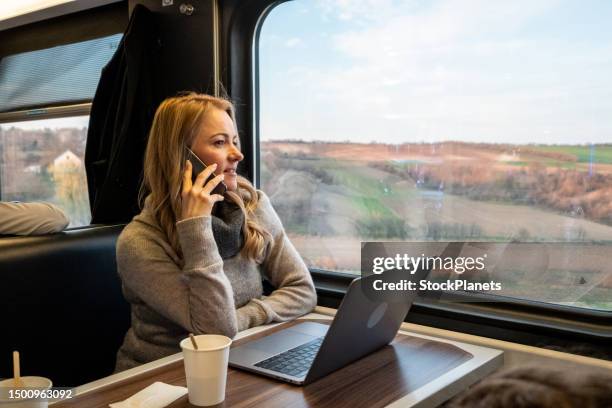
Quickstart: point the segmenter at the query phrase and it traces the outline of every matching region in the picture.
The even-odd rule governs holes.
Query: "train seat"
[[[115,250],[116,240],[124,225],[92,226],[44,236],[28,237],[0,237],[0,295],[2,310],[2,335],[0,341],[0,378],[12,376],[12,350],[20,350],[22,375],[37,375],[51,378],[55,386],[76,386],[111,374],[114,369],[115,355],[130,324],[130,309],[121,292],[121,282],[116,271]]]

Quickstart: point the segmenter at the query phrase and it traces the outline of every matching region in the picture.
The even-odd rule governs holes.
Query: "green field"
[[[549,146],[540,145],[532,148],[535,150],[539,150],[545,152],[553,152],[566,154],[575,156],[580,163],[588,163],[591,159],[591,146],[587,145],[574,145],[570,146],[566,145],[557,145]],[[612,145],[595,145],[593,152],[593,162],[603,164],[612,164]]]
[[[548,168],[552,168],[568,170],[575,170],[581,172],[588,171],[589,166],[588,163],[574,162],[563,161],[555,160],[540,160],[537,162],[541,164]],[[519,161],[514,162],[508,162],[504,164],[519,167],[527,167],[534,162]]]
[[[334,167],[327,167],[326,170],[333,178],[334,184],[342,186],[351,191],[350,197],[354,207],[362,216],[398,216],[386,203],[391,200],[406,200],[411,198],[414,194],[411,190],[392,188],[401,180],[399,177],[365,166],[356,167],[351,163],[345,163],[343,166],[336,162]]]

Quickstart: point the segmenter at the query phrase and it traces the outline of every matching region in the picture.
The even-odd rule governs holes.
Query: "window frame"
[[[67,117],[89,115],[91,110],[92,101],[82,101],[68,104],[48,105],[43,105],[35,106],[30,108],[13,111],[0,112],[0,124],[15,122],[20,122]]]
[[[99,2],[90,2],[76,6],[71,4],[64,4],[51,10],[41,10],[29,15],[18,16],[4,22],[0,31],[0,57],[23,53],[105,37],[109,35],[124,33],[129,20],[128,7],[128,1],[122,0],[106,0]],[[17,109],[0,112],[0,124],[91,115],[92,98],[51,103],[37,104],[21,107]],[[90,227],[91,223],[85,226],[67,228],[65,231]],[[71,10],[70,14],[62,14],[67,10]],[[22,25],[22,21],[28,24]]]
[[[561,310],[557,313],[544,314],[542,308],[535,307],[528,301],[524,303],[516,301],[489,303],[448,303],[434,302],[423,299],[416,299],[404,321],[411,323],[441,329],[537,347],[553,346],[557,350],[566,350],[570,353],[587,345],[591,354],[587,356],[612,360],[609,344],[612,339],[609,316],[589,316],[582,314],[577,314],[572,310]],[[318,296],[318,304],[327,307],[338,308],[350,283],[356,276],[316,269],[311,270]]]
[[[407,320],[435,327],[479,335],[488,331],[487,337],[533,345],[518,335],[506,335],[496,334],[495,328],[510,327],[517,332],[540,334],[566,340],[570,343],[585,339],[594,343],[609,342],[612,338],[612,312],[544,303],[529,300],[506,298],[499,302],[491,303],[469,302],[470,294],[464,294],[466,303],[448,303],[434,302],[420,299],[415,302]],[[219,8],[222,15],[222,78],[234,100],[241,103],[237,108],[237,121],[245,142],[247,157],[251,157],[248,164],[248,175],[257,188],[260,184],[260,154],[258,53],[259,35],[266,18],[275,7],[285,2],[271,0],[239,4],[240,0],[228,0]],[[351,281],[357,276],[322,269],[310,268],[319,297],[319,304],[337,308]],[[469,329],[467,323],[473,325]]]

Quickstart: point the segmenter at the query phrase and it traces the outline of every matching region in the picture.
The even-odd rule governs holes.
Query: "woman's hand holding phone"
[[[207,184],[203,184],[218,166],[213,164],[207,167],[198,175],[192,184],[192,172],[193,167],[191,162],[187,160],[183,178],[181,197],[182,197],[182,207],[180,220],[202,216],[209,216],[215,203],[224,199],[223,195],[215,194],[211,194],[217,185],[222,182],[224,178],[223,173],[209,180]]]

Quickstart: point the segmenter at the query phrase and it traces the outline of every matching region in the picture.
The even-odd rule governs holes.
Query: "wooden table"
[[[229,368],[225,402],[220,407],[332,407],[436,406],[502,365],[503,359],[502,351],[462,343],[399,332],[392,344],[313,383],[302,387],[291,385],[235,369]],[[55,408],[76,407],[108,407],[109,403],[123,400],[156,381],[185,386],[185,378],[182,354],[174,355],[80,387],[75,390],[76,398],[52,404]],[[239,345],[298,322],[255,328],[239,334],[233,345]],[[311,314],[301,319],[326,323],[330,322],[330,316]],[[186,395],[168,407],[190,407]]]

